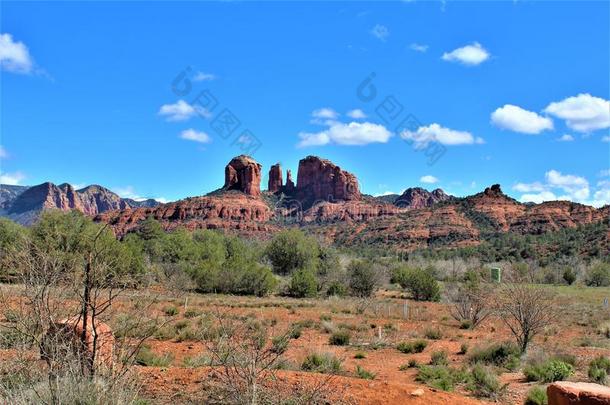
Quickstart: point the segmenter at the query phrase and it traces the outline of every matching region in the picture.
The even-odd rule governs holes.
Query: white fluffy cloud
[[[434,176],[430,175],[425,175],[420,178],[420,182],[423,183],[431,184],[438,183],[439,181],[439,179]]]
[[[387,27],[383,25],[377,24],[372,28],[371,33],[374,36],[382,41],[385,41],[389,35],[389,31]]]
[[[364,145],[372,143],[386,143],[392,135],[384,126],[377,124],[366,122],[361,123],[357,122],[345,123],[336,122],[330,124],[328,129],[314,133],[303,132],[299,134],[300,140],[298,147],[319,146],[333,143],[340,145]]]
[[[113,193],[114,192],[122,198],[127,198],[132,199],[136,201],[143,201],[151,198],[161,203],[166,203],[169,201],[163,197],[144,197],[139,195],[135,190],[133,186],[129,185],[125,187],[112,188]]]
[[[429,47],[428,45],[421,44],[415,43],[411,43],[409,47],[410,49],[414,51],[423,53],[427,51]]]
[[[216,79],[217,78],[216,75],[199,71],[200,72],[197,72],[193,78],[193,80],[197,82],[206,81],[211,81]]]
[[[562,142],[569,142],[574,141],[574,137],[572,135],[568,134],[565,134],[558,138],[557,137],[557,141]]]
[[[0,65],[2,69],[10,72],[17,73],[28,74],[32,72],[34,64],[32,58],[26,45],[22,42],[14,41],[12,35],[7,33],[0,34]]]
[[[534,112],[526,110],[518,106],[507,104],[502,107],[495,110],[491,115],[491,122],[496,126],[502,129],[507,129],[516,132],[531,134],[538,134],[543,131],[553,129],[553,124],[552,120],[546,117],[543,117]]]
[[[312,113],[312,117],[320,119],[329,119],[333,120],[337,118],[338,118],[339,114],[334,110],[331,108],[319,108],[321,109],[314,110]]]
[[[198,106],[194,106],[182,100],[180,100],[173,104],[168,104],[162,105],[158,113],[160,115],[165,117],[167,121],[185,121],[189,119],[198,114],[203,116],[204,118],[208,118],[210,115],[208,111]]]
[[[180,138],[201,143],[210,143],[211,141],[211,137],[206,133],[202,131],[198,131],[194,129],[186,129],[180,133]]]
[[[575,131],[584,132],[589,132],[600,129],[610,128],[610,101],[587,94],[580,94],[574,97],[570,97],[558,102],[552,102],[546,107],[544,111],[549,114],[566,121],[566,125]]]
[[[587,179],[581,176],[569,174],[563,174],[556,170],[550,170],[545,173],[545,182],[523,183],[518,183],[512,188],[516,191],[524,193],[519,199],[523,202],[529,202],[540,203],[545,201],[560,200],[567,200],[595,206],[601,206],[610,203],[610,181],[604,180],[599,181],[591,200],[591,187]]]
[[[360,109],[354,109],[347,112],[347,116],[353,119],[363,119],[367,118],[366,114]]]
[[[20,172],[4,173],[0,172],[0,184],[15,185],[19,185],[22,180],[26,178],[24,174]]]
[[[446,61],[455,62],[471,66],[478,65],[489,59],[490,55],[488,51],[478,42],[476,42],[454,50],[450,52],[446,52],[442,55],[442,59]]]
[[[400,135],[403,139],[414,142],[416,148],[423,148],[432,142],[437,142],[444,145],[455,145],[481,143],[484,142],[482,138],[475,138],[470,132],[454,130],[440,126],[439,124],[433,123],[432,125],[419,127],[415,132],[407,130],[403,130]]]

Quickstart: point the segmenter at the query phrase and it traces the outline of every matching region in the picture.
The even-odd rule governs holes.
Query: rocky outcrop
[[[286,182],[285,189],[288,193],[292,193],[295,189],[295,185],[292,176],[291,171],[289,168],[287,171],[287,178]]]
[[[190,230],[201,229],[224,229],[248,236],[272,231],[276,228],[267,223],[273,216],[273,210],[260,198],[247,195],[241,192],[231,191],[225,192],[213,196],[195,197],[160,205],[154,208],[141,208],[106,212],[95,217],[94,221],[101,221],[110,224],[117,236],[122,236],[138,227],[141,222],[150,217],[159,221],[165,230],[172,230],[178,227],[183,227]]]
[[[407,208],[416,209],[430,207],[439,202],[449,200],[451,197],[440,188],[436,189],[431,192],[419,187],[406,189],[394,202],[394,205],[403,208]]]
[[[283,181],[281,167],[279,163],[272,166],[269,171],[268,187],[268,191],[274,193],[282,190],[283,186]]]
[[[314,156],[309,156],[300,161],[297,176],[296,197],[303,202],[304,206],[309,206],[313,205],[317,202],[326,201],[330,202],[359,200],[361,196],[359,189],[358,182],[354,175],[342,169],[330,161]]]
[[[259,196],[260,192],[261,172],[262,166],[249,156],[241,155],[240,156],[233,158],[225,168],[225,183],[223,188],[226,190],[237,190],[252,196]]]
[[[606,405],[610,404],[610,388],[599,384],[575,382],[567,382],[563,381],[550,384],[547,388],[548,404],[551,405]]]
[[[56,209],[64,211],[77,210],[87,215],[93,216],[106,211],[131,208],[145,204],[149,206],[155,206],[160,204],[154,200],[137,201],[129,199],[123,199],[108,189],[97,185],[93,185],[77,190],[71,185],[66,183],[59,185],[48,182],[35,186],[15,189],[5,185],[0,186],[0,194],[3,198],[0,208],[0,215],[4,215],[20,223],[28,225],[34,221],[43,210]]]

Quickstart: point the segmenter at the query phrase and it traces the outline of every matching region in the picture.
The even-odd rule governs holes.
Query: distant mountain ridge
[[[5,216],[21,224],[30,225],[42,211],[52,209],[67,211],[74,209],[82,212],[87,215],[92,216],[111,210],[120,210],[143,207],[154,207],[160,203],[152,199],[137,201],[132,199],[122,198],[107,188],[97,185],[92,185],[76,190],[71,184],[65,183],[58,185],[48,182],[33,186],[17,186],[0,184],[0,216]]]

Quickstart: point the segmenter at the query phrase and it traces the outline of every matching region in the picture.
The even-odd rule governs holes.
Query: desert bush
[[[592,360],[589,365],[588,374],[590,380],[596,383],[604,385],[608,383],[608,374],[610,374],[610,358],[606,357],[600,355],[600,356]]]
[[[468,380],[468,374],[463,370],[448,367],[444,365],[431,365],[429,366],[420,366],[417,373],[416,380],[424,383],[434,388],[446,391],[452,391],[456,384],[463,383]]]
[[[366,354],[362,352],[358,352],[354,355],[354,359],[364,359],[366,358]]]
[[[300,269],[295,271],[292,275],[288,291],[290,295],[297,298],[314,297],[316,296],[318,288],[318,283],[315,274],[310,270]]]
[[[136,364],[149,367],[167,367],[172,363],[173,359],[173,355],[170,353],[166,353],[162,355],[158,355],[152,352],[149,346],[143,345],[137,353],[135,357]]]
[[[536,386],[528,391],[527,396],[524,402],[524,405],[548,405],[548,398],[545,389],[538,386]]]
[[[380,275],[376,270],[372,262],[367,260],[354,260],[348,265],[347,269],[351,294],[358,297],[370,297],[375,291],[379,284],[380,279]]]
[[[597,287],[610,286],[610,264],[601,262],[596,263],[592,264],[587,273],[585,281],[588,286]]]
[[[410,342],[400,342],[396,348],[401,352],[407,354],[415,353],[419,353],[423,352],[427,345],[427,342],[424,340],[417,340]]]
[[[441,330],[437,328],[427,328],[424,332],[424,337],[431,340],[437,340],[441,339],[443,335]]]
[[[332,354],[328,353],[311,353],[304,359],[301,365],[301,370],[307,371],[331,374],[336,374],[342,371],[342,361]]]
[[[448,299],[451,304],[450,311],[452,317],[460,323],[460,328],[465,329],[474,329],[491,314],[491,309],[489,303],[488,292],[481,286],[479,282],[471,281],[456,286],[452,286],[448,289],[447,294]]]
[[[340,330],[338,331],[333,333],[329,338],[329,344],[332,345],[342,346],[349,345],[350,338],[350,334],[349,331],[345,330]]]
[[[287,229],[276,234],[268,245],[265,251],[266,257],[270,260],[274,272],[281,275],[288,275],[297,270],[303,270],[316,271],[318,266],[319,256],[319,245],[315,239],[304,234],[301,230],[295,229]]]
[[[420,268],[401,267],[394,270],[391,281],[397,283],[403,288],[410,292],[414,300],[421,301],[440,301],[440,287],[438,283],[428,271]]]
[[[574,368],[571,364],[555,359],[549,359],[542,362],[536,362],[526,365],[523,370],[523,373],[528,381],[537,381],[547,383],[565,380],[574,373]]]
[[[512,371],[518,367],[520,359],[520,350],[515,344],[504,342],[506,343],[495,343],[485,347],[479,347],[472,349],[469,358],[469,362],[474,364],[481,363],[505,368]]]
[[[463,343],[462,343],[460,347],[460,352],[459,350],[458,354],[463,355],[464,355],[468,352],[469,346],[469,344],[465,342]]]
[[[359,366],[356,366],[356,368],[355,372],[356,376],[362,379],[372,380],[375,379],[376,375],[375,373],[368,371],[363,368]]]
[[[346,286],[343,282],[337,281],[333,281],[328,284],[326,291],[326,295],[330,297],[334,296],[342,297],[348,294],[348,290]]]
[[[477,364],[472,368],[470,380],[468,386],[468,390],[478,397],[482,397],[497,400],[505,389],[501,384],[495,374],[481,364]]]
[[[575,282],[577,277],[576,273],[573,268],[569,267],[565,268],[562,274],[562,277],[565,282],[569,285],[571,285]]]
[[[553,297],[548,290],[524,284],[506,284],[496,291],[495,298],[495,307],[500,317],[513,334],[522,353],[525,353],[528,345],[532,339],[555,321],[557,315],[557,311],[553,301]]]
[[[431,359],[430,364],[438,366],[443,365],[448,365],[448,361],[447,352],[443,350],[439,351],[436,351],[431,354]]]

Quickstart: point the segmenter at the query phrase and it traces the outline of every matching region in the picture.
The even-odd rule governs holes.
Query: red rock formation
[[[272,166],[269,171],[268,187],[268,191],[274,193],[280,191],[283,187],[283,183],[281,167],[279,163]]]
[[[401,196],[397,198],[393,205],[403,208],[411,208],[413,209],[430,207],[438,202],[445,201],[452,197],[448,195],[441,189],[437,189],[431,192],[419,187],[406,189]]]
[[[342,169],[328,160],[313,156],[309,156],[300,161],[297,178],[296,194],[297,198],[304,202],[305,207],[311,205],[318,201],[330,201],[332,202],[340,200],[346,201],[359,200],[361,197],[357,180],[354,175]]]
[[[239,190],[249,195],[256,196],[260,195],[261,170],[262,166],[249,156],[241,155],[240,156],[233,158],[225,168],[225,179],[224,190]]]
[[[75,317],[64,319],[54,322],[46,333],[45,340],[49,342],[64,344],[69,344],[76,353],[84,349],[87,354],[93,357],[93,360],[96,365],[103,365],[111,367],[113,363],[113,356],[115,340],[112,330],[108,325],[98,320],[95,321],[95,328],[92,317],[87,317],[86,330],[84,334],[84,343],[82,340],[85,325],[84,318]],[[41,354],[43,358],[49,355],[44,350],[54,350],[54,348],[44,344],[44,349]]]
[[[101,221],[110,224],[117,236],[122,236],[138,227],[139,223],[150,217],[159,221],[165,230],[171,230],[181,226],[190,230],[199,229],[223,229],[232,230],[244,235],[253,235],[273,231],[275,227],[267,223],[273,217],[273,211],[262,199],[235,192],[225,192],[214,196],[195,197],[161,205],[153,208],[141,208],[106,212],[95,217],[94,221]]]
[[[578,383],[561,381],[550,384],[547,388],[548,404],[551,405],[606,405],[610,404],[610,387],[591,383]]]
[[[289,193],[295,190],[295,185],[292,178],[291,170],[289,168],[287,171],[287,179],[286,181],[285,190]]]

